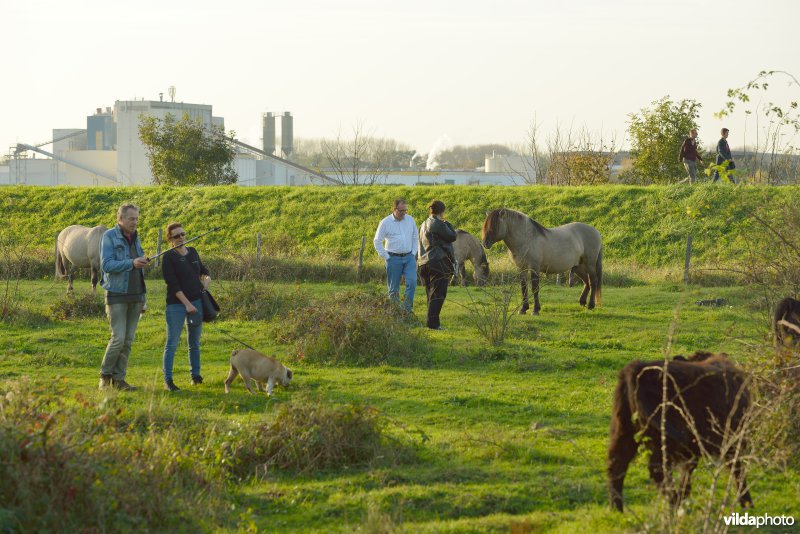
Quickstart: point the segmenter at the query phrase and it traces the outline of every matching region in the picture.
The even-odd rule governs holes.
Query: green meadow
[[[0,467],[30,463],[58,420],[75,435],[64,436],[63,465],[94,479],[82,484],[54,480],[53,487],[88,488],[85,514],[30,518],[33,511],[0,490],[0,530],[14,532],[45,524],[121,531],[454,532],[605,532],[659,530],[657,512],[662,506],[641,455],[632,465],[625,484],[626,514],[609,510],[605,485],[605,461],[611,404],[618,371],[629,361],[692,353],[696,350],[724,351],[741,364],[769,357],[769,323],[758,296],[731,277],[709,275],[731,265],[746,248],[754,210],[795,197],[798,188],[666,187],[606,187],[594,188],[278,188],[132,189],[0,188],[0,205],[12,221],[4,235],[27,236],[22,244],[33,258],[30,279],[1,281],[17,292],[16,314],[0,324],[0,392],[0,424],[22,411],[19,390],[48,399],[34,413],[57,414],[29,427],[27,436],[0,441]],[[469,309],[482,292],[476,288],[451,287],[441,315],[444,332],[412,325],[409,331],[421,344],[411,359],[377,358],[373,364],[327,363],[300,356],[294,343],[276,341],[298,313],[334,305],[338,296],[354,291],[384,291],[380,280],[356,284],[354,263],[362,236],[367,236],[366,262],[380,275],[370,242],[375,226],[397,195],[406,197],[418,222],[431,198],[443,199],[455,224],[478,235],[485,210],[504,205],[525,211],[547,227],[577,219],[597,226],[604,235],[607,278],[601,307],[591,312],[578,306],[579,288],[557,284],[553,276],[543,279],[541,316],[512,316],[504,342],[492,345],[481,336]],[[141,318],[129,365],[128,382],[142,388],[134,393],[97,391],[99,367],[109,333],[106,319],[96,309],[79,318],[55,319],[57,304],[64,305],[65,281],[52,281],[52,241],[58,229],[72,223],[112,225],[115,206],[129,199],[140,205],[144,248],[154,252],[157,229],[171,220],[182,220],[192,236],[215,225],[223,228],[196,245],[204,259],[253,254],[256,232],[287,249],[270,251],[288,264],[321,261],[345,265],[332,281],[319,281],[321,271],[268,271],[239,280],[215,279],[211,289],[225,308],[219,321],[203,325],[202,385],[190,386],[185,335],[176,355],[175,380],[181,392],[165,392],[161,376],[161,356],[165,340],[164,285],[155,271],[148,274],[148,310]],[[291,405],[314,401],[324,406],[366,406],[380,427],[385,452],[363,460],[311,469],[268,467],[251,469],[236,456],[271,439],[266,433],[247,432],[273,423]],[[277,387],[273,396],[248,394],[240,378],[224,394],[231,350],[241,347],[230,335],[289,365],[296,376],[289,388]],[[757,513],[800,516],[800,474],[793,468],[754,467],[749,476]],[[702,464],[695,474],[693,498],[686,503],[687,526],[702,509],[711,491],[712,468]],[[235,313],[247,291],[279,299],[281,304],[257,320]],[[680,284],[687,233],[695,237],[693,265],[701,265],[691,285]],[[488,255],[497,275],[494,288],[510,285],[511,268],[501,247]],[[114,468],[69,466],[82,459],[130,458]],[[416,292],[415,315],[424,324],[424,288]],[[76,296],[89,300],[86,274],[76,281]],[[304,432],[303,420],[282,423],[291,431]],[[697,300],[724,299],[723,306],[698,306]],[[36,496],[42,502],[64,503],[56,494]],[[125,487],[101,491],[117,477]],[[107,495],[130,494],[130,503]]]

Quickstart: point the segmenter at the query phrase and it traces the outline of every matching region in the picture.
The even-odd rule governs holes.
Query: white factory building
[[[97,108],[94,114],[87,116],[85,128],[57,128],[52,130],[52,140],[34,145],[20,143],[11,149],[7,167],[0,164],[0,185],[142,186],[152,184],[153,178],[146,149],[139,138],[139,125],[142,115],[164,120],[168,113],[179,119],[186,115],[206,126],[224,127],[224,118],[214,116],[211,105],[166,101],[133,100],[115,102],[114,107]],[[293,141],[293,117],[287,112],[281,114],[265,113],[262,118],[263,144],[260,149],[230,138],[238,152],[234,165],[241,186],[331,184],[337,183],[323,172],[300,166],[274,154],[291,154]],[[487,156],[485,170],[442,171],[385,171],[377,178],[376,183],[396,185],[521,185],[530,181],[530,166],[504,156]],[[276,146],[276,119],[280,122],[281,146]]]

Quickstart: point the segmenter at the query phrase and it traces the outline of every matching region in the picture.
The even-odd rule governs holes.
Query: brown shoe
[[[112,375],[101,375],[99,383],[99,386],[98,386],[100,390],[105,390],[111,388],[113,384],[113,380]]]
[[[113,387],[116,389],[123,391],[134,391],[138,390],[138,387],[133,386],[129,384],[123,379],[112,379]]]

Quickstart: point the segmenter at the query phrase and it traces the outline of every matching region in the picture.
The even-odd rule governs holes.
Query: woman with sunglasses
[[[168,240],[174,248],[163,255],[162,262],[162,275],[167,285],[166,310],[167,338],[163,356],[163,370],[166,390],[178,391],[172,376],[174,358],[184,321],[187,325],[190,369],[193,386],[200,384],[204,381],[200,373],[200,340],[203,316],[201,294],[209,285],[210,277],[208,269],[203,265],[195,248],[185,246],[186,234],[180,222],[172,222],[167,226],[166,233]]]

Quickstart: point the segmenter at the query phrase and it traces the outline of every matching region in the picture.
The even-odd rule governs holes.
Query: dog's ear
[[[287,379],[291,380],[293,376],[291,369],[286,368],[287,374]]]
[[[239,353],[240,349],[234,349],[231,354],[231,358],[232,357]]]
[[[688,361],[685,357],[681,355],[676,355],[678,356],[673,357],[673,361]]]

